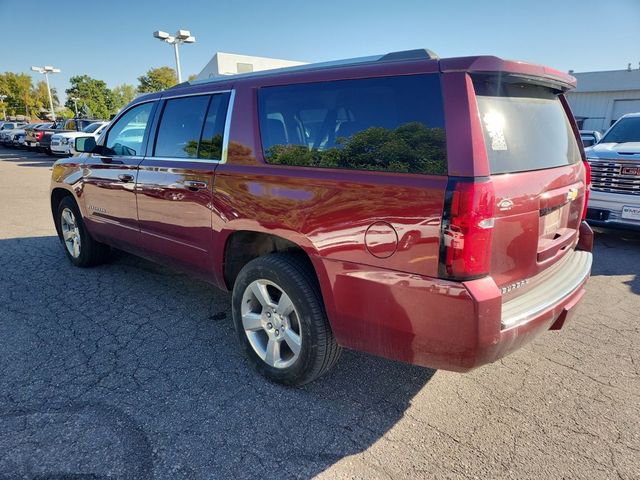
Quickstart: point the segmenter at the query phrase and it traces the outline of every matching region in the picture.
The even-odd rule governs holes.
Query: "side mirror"
[[[86,153],[94,153],[96,149],[96,139],[92,136],[85,137],[76,137],[74,147],[77,152]]]

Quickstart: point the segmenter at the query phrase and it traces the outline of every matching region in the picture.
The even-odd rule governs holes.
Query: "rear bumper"
[[[576,258],[547,279],[554,287],[545,289],[546,282],[503,304],[502,293],[490,277],[463,283],[452,282],[404,273],[387,271],[372,267],[325,260],[323,262],[328,278],[321,282],[332,290],[325,298],[332,327],[339,343],[347,347],[385,357],[428,367],[457,371],[467,371],[481,365],[495,361],[519,348],[546,330],[561,328],[570,317],[585,292],[584,287],[590,273],[592,253],[575,251],[569,254]]]

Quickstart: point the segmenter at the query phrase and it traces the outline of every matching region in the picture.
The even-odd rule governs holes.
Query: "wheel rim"
[[[298,359],[302,344],[302,332],[298,313],[290,298],[283,289],[273,282],[260,278],[247,286],[243,295],[241,313],[243,327],[250,344],[256,353],[264,362],[273,367],[282,369],[291,366]]]
[[[66,207],[62,212],[61,217],[61,227],[63,239],[68,252],[74,259],[80,256],[81,240],[79,227],[75,216],[72,210]]]

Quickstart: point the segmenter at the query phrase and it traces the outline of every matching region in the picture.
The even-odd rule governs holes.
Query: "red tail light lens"
[[[586,220],[587,216],[588,201],[590,193],[591,185],[591,169],[590,165],[588,161],[583,162],[585,169],[585,183],[584,204],[582,216],[582,220]]]
[[[451,177],[448,182],[442,221],[439,263],[439,277],[457,280],[469,280],[487,275],[490,269],[491,247],[493,233],[495,202],[495,195],[493,185],[490,181],[457,177]]]
[[[37,132],[36,134],[36,138],[37,140],[41,140],[42,136],[43,138],[44,132]]]

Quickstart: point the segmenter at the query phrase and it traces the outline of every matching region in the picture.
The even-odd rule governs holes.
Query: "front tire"
[[[298,386],[311,382],[329,371],[336,364],[341,351],[328,322],[315,273],[304,257],[297,255],[276,253],[256,258],[247,264],[240,272],[234,286],[232,300],[233,321],[238,338],[252,366],[269,380],[287,385]]]
[[[76,202],[70,197],[64,197],[58,206],[56,220],[56,226],[59,238],[63,246],[68,259],[77,267],[89,267],[104,263],[109,254],[109,246],[96,241],[91,237],[87,230]]]

